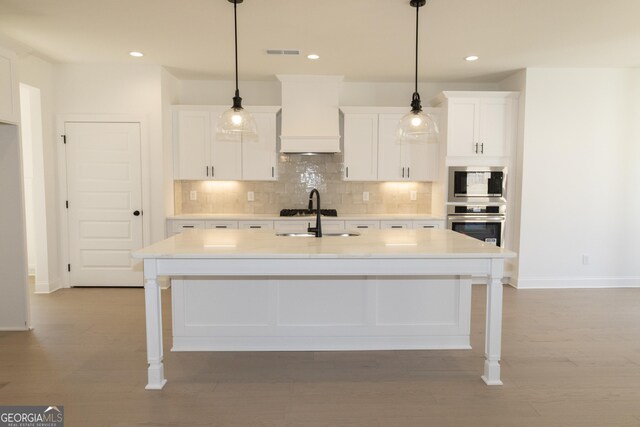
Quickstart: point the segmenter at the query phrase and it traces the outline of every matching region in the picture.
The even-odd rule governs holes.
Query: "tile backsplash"
[[[305,155],[283,154],[279,156],[277,181],[175,181],[175,214],[216,213],[277,214],[282,208],[307,208],[309,192],[314,188],[319,189],[321,196],[321,208],[336,208],[339,214],[416,214],[429,214],[431,210],[431,182],[363,182],[343,181],[343,155],[338,153],[329,155]],[[417,201],[410,201],[410,191],[417,191]],[[369,201],[363,201],[363,192],[369,192]],[[254,201],[249,201],[247,196],[250,191],[254,193]],[[197,200],[190,200],[190,194],[195,191]]]

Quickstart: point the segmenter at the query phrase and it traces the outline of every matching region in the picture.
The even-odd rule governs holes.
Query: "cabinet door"
[[[413,221],[412,222],[412,228],[417,229],[440,229],[444,228],[443,225],[443,221],[433,220],[415,220]]]
[[[403,164],[403,146],[406,144],[400,144],[397,135],[397,129],[398,123],[402,116],[401,114],[380,114],[378,120],[378,180],[383,181],[397,181],[405,179],[407,173],[406,168]]]
[[[258,135],[258,141],[242,142],[242,180],[275,180],[277,159],[276,148],[276,113],[252,113],[257,125]]]
[[[210,113],[206,111],[179,111],[177,114],[177,137],[174,170],[174,179],[181,180],[198,180],[210,178],[211,166],[209,161],[210,155],[211,133]]]
[[[214,112],[211,115],[211,127],[210,131],[212,136],[211,152],[210,161],[211,165],[210,174],[210,179],[219,180],[240,180],[242,177],[242,146],[245,142],[235,141],[227,141],[219,140],[216,135],[216,126],[219,119],[220,113]],[[248,141],[246,144],[252,143]]]
[[[448,104],[447,153],[448,156],[473,156],[477,155],[476,151],[479,143],[480,111],[480,101],[476,98],[458,98],[454,99],[450,99]]]
[[[351,181],[375,181],[378,177],[378,114],[345,114],[344,119],[344,162],[345,168],[344,175],[344,179]]]
[[[508,124],[508,116],[509,100],[498,98],[481,99],[480,120],[480,135],[478,141],[481,145],[479,150],[481,155],[488,156],[504,156],[507,152],[507,145],[509,129]]]

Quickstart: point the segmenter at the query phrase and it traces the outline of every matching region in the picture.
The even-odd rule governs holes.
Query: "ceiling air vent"
[[[300,51],[296,49],[267,49],[267,54],[270,55],[299,55]]]

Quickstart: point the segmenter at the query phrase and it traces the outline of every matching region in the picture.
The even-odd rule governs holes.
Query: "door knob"
[[[133,212],[134,217],[135,216],[137,216],[141,215],[141,211],[136,210],[136,211]]]

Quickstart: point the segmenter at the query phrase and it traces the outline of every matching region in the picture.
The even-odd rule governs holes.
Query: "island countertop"
[[[439,229],[371,230],[356,236],[344,237],[340,236],[308,237],[277,236],[274,230],[203,229],[187,231],[151,245],[133,253],[133,257],[143,259],[156,258],[175,259],[192,258],[432,258],[511,258],[517,255],[513,252],[452,231]]]

